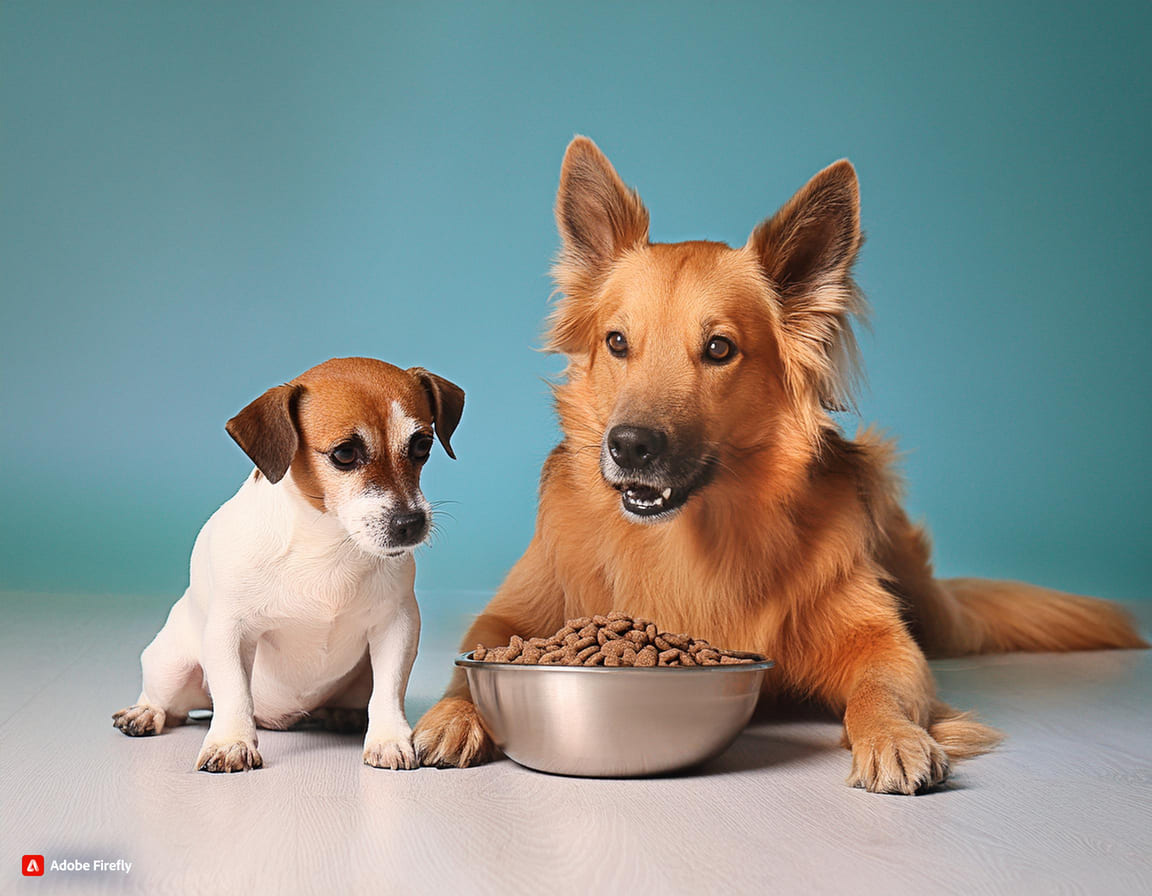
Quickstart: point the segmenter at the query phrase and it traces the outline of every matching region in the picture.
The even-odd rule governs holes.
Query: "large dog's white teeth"
[[[666,500],[670,498],[672,491],[670,487],[665,489],[662,493],[661,497]]]

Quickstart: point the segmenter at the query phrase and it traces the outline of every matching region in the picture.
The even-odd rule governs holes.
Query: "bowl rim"
[[[678,674],[699,673],[710,674],[717,670],[730,671],[759,671],[771,669],[775,666],[775,661],[767,658],[749,663],[716,665],[680,666],[581,666],[550,664],[525,664],[478,661],[472,658],[473,650],[457,655],[453,665],[467,669],[499,669],[538,670],[592,673],[609,673],[632,672],[648,673],[654,671],[673,671]]]

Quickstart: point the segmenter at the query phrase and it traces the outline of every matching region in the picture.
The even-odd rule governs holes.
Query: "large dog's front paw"
[[[114,726],[128,736],[149,736],[161,733],[165,723],[166,715],[165,710],[142,704],[137,704],[121,710],[113,715]]]
[[[413,769],[419,766],[416,752],[410,736],[400,738],[370,737],[366,740],[363,756],[364,763],[375,768],[386,768],[394,770]]]
[[[489,761],[497,754],[496,747],[482,725],[477,711],[471,701],[461,698],[445,698],[433,706],[417,724],[413,739],[422,765],[442,767],[467,767]]]
[[[256,747],[255,740],[215,741],[217,740],[206,740],[196,761],[196,770],[217,773],[227,773],[257,769],[263,767],[262,759]]]
[[[852,745],[852,769],[848,781],[849,785],[878,793],[916,794],[931,789],[946,780],[950,770],[948,758],[943,749],[925,730],[907,721],[879,733],[854,739]]]

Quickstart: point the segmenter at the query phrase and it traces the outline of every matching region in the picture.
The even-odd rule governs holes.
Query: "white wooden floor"
[[[1000,751],[961,766],[950,789],[917,798],[877,796],[845,787],[849,755],[838,748],[838,725],[814,721],[761,724],[749,729],[725,755],[697,773],[660,780],[579,780],[535,774],[506,761],[471,770],[379,771],[361,765],[359,737],[312,732],[261,732],[265,769],[222,777],[191,771],[204,728],[192,725],[155,738],[129,739],[113,729],[109,716],[137,696],[139,651],[163,621],[165,609],[135,601],[6,594],[0,600],[6,622],[0,634],[0,892],[6,893],[493,893],[618,893],[637,886],[654,893],[1068,893],[1152,893],[1152,654],[1144,652],[989,657],[936,664],[942,693],[957,706],[974,707],[1009,735]],[[427,624],[408,705],[413,723],[446,680],[459,629],[453,624]],[[126,860],[131,871],[50,872],[40,881],[19,876],[22,854],[43,854],[47,860]],[[1148,629],[1152,606],[1137,607]]]

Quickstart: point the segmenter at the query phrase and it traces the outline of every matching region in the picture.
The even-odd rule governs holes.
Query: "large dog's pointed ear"
[[[461,418],[465,401],[465,393],[461,388],[448,380],[419,367],[413,367],[406,371],[419,381],[424,389],[432,409],[434,430],[445,451],[453,459],[457,459],[449,442]]]
[[[569,144],[563,161],[554,215],[563,244],[552,272],[558,289],[565,297],[553,316],[550,343],[554,350],[571,351],[577,347],[590,304],[601,280],[616,259],[629,248],[648,244],[649,215],[638,194],[624,184],[607,158],[589,138],[578,136]]]
[[[299,445],[299,438],[294,418],[296,403],[304,388],[299,385],[287,384],[271,388],[226,423],[226,430],[266,478],[272,483],[277,483],[283,478],[292,463]]]
[[[754,229],[747,246],[756,256],[780,300],[786,343],[784,347],[786,372],[795,387],[814,386],[825,408],[843,410],[851,401],[851,387],[855,378],[857,350],[850,317],[864,314],[863,299],[850,274],[862,241],[859,220],[859,189],[855,170],[847,160],[840,160],[817,174],[773,216]]]

